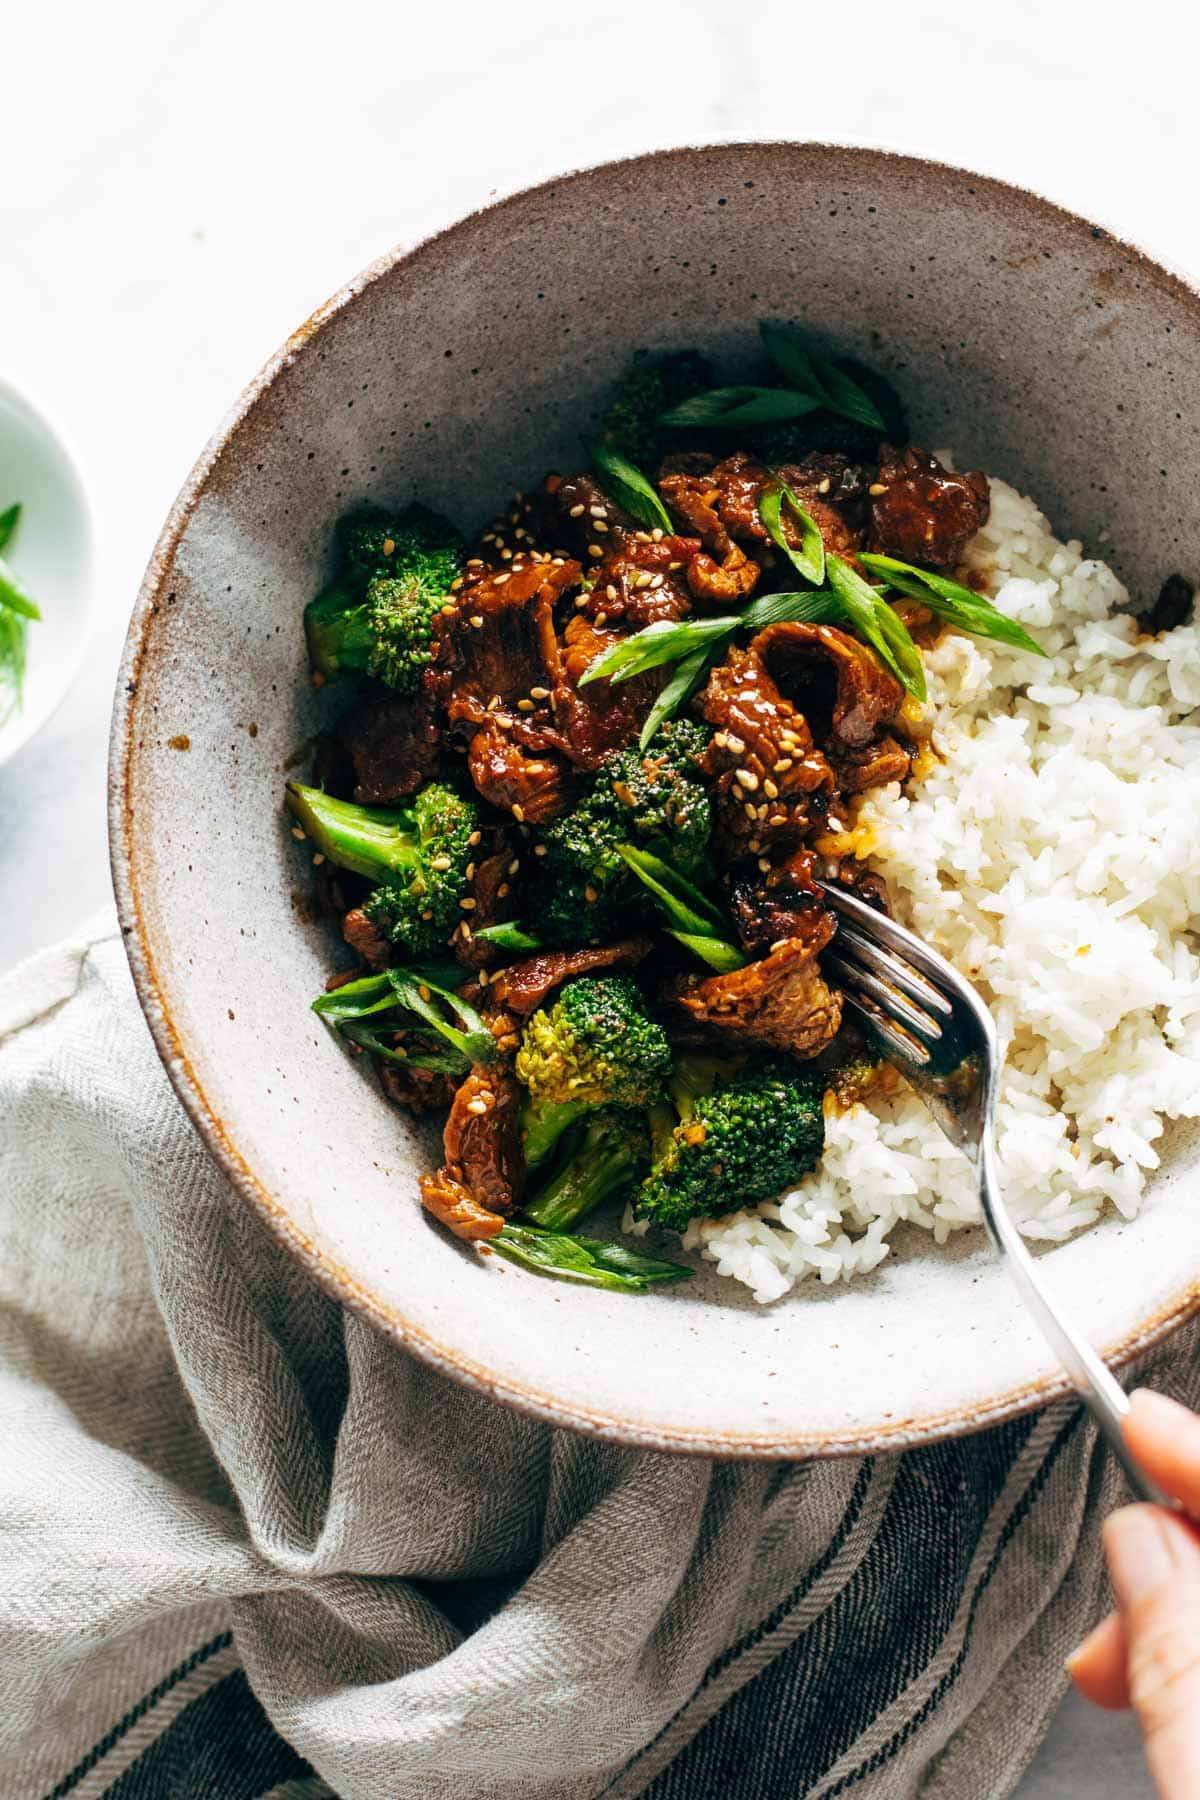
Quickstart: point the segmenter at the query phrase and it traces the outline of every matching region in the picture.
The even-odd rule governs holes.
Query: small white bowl
[[[89,510],[79,473],[61,438],[32,403],[8,383],[0,379],[0,510],[20,501],[22,510],[17,530],[3,555],[42,610],[42,620],[28,624],[27,661],[22,702],[0,726],[0,766],[48,721],[66,695],[82,663],[92,625],[93,595],[93,535]]]

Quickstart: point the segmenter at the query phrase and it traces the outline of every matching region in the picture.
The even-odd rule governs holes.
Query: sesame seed
[[[472,847],[479,845],[481,843],[482,835],[480,831],[476,830],[470,834],[467,841],[469,846]]]
[[[664,577],[660,572],[653,575],[650,583],[650,587],[655,590],[661,589],[664,584]]]
[[[728,748],[728,734],[723,730],[718,730],[714,735],[713,742],[720,748]]]
[[[776,773],[782,773],[789,769],[793,766],[793,758],[785,756],[776,760],[773,765],[773,771]]]
[[[550,559],[553,566],[560,567],[564,565],[564,558],[560,556],[555,556]]]
[[[777,799],[779,791],[778,786],[771,778],[768,777],[763,780],[763,790],[769,799]]]
[[[756,837],[752,837],[749,841],[748,847],[752,853],[757,853],[761,848],[761,840]]]
[[[503,585],[510,579],[508,571],[494,576],[494,585],[499,586]]]
[[[779,813],[771,816],[767,822],[773,828],[781,828],[787,824],[787,814]]]
[[[733,733],[726,733],[725,747],[736,755],[741,753],[746,749],[745,740]]]
[[[463,578],[458,576],[450,585],[450,592],[459,592],[463,586]]]
[[[657,543],[663,541],[664,533],[662,528],[656,527],[652,529],[650,536],[653,542]]]
[[[476,1116],[480,1116],[485,1115],[488,1109],[486,1103],[480,1098],[476,1098],[467,1103],[467,1111]]]
[[[474,861],[470,861],[467,865],[465,872],[465,878],[468,882],[474,879],[476,871],[476,865]],[[447,860],[447,867],[449,865]]]
[[[602,547],[595,543],[590,543],[587,547],[588,555],[595,559],[602,558],[604,553]]]
[[[521,515],[519,510],[514,510],[509,516],[509,522],[514,526],[519,523]]]
[[[528,538],[529,534],[522,528],[518,528],[514,533],[514,541],[519,542]],[[516,517],[518,515],[514,515],[514,522]]]
[[[788,946],[790,940],[786,938],[782,938],[770,944],[770,953],[772,954],[780,952]]]
[[[483,559],[478,557],[469,558],[467,565],[470,568],[476,568],[483,567]]]
[[[530,694],[533,699],[538,700],[544,699],[549,697],[549,689],[541,685],[535,685],[530,688]]]
[[[769,811],[769,805],[763,804],[757,808],[757,819],[760,821],[766,821]]]
[[[636,585],[638,589],[644,589],[650,586],[652,581],[652,575],[647,571],[640,571],[636,579]]]
[[[827,475],[818,485],[817,490],[818,494],[826,494],[830,491],[832,484],[831,478]]]
[[[887,484],[879,482],[871,483],[868,489],[868,493],[873,497],[877,497],[884,494],[888,491]]]
[[[470,911],[475,909],[477,905],[476,900],[472,897],[464,897],[459,902],[460,908],[465,911]]]
[[[497,892],[497,897],[501,899],[507,897],[511,890],[509,884],[506,882],[499,885]]]
[[[514,803],[511,808],[513,815],[519,823],[523,823],[525,819],[525,815],[523,807],[518,803]]]
[[[298,826],[291,827],[291,835],[298,841],[306,841],[306,833]]]
[[[428,921],[434,917],[432,909],[425,909],[421,915],[422,919]]]
[[[395,552],[396,546],[395,541],[390,535],[384,539],[382,546],[382,554],[386,556],[390,556]]]
[[[482,615],[476,614],[470,616],[469,622],[472,627],[476,629],[482,629],[484,625],[484,620]]]
[[[586,593],[578,597],[575,602],[575,610],[581,610],[586,607],[590,596]]]
[[[460,921],[459,930],[463,943],[470,942],[472,938],[472,932],[470,927],[466,920]]]
[[[595,623],[597,627],[602,627],[607,623],[608,615],[605,610],[599,610],[595,617]]]
[[[491,977],[487,969],[479,969],[477,972],[477,978],[481,986],[485,987],[489,984]]]
[[[530,699],[526,698],[522,698],[517,701],[517,710],[524,712],[531,712],[534,708],[534,702]]]
[[[493,694],[490,698],[487,704],[487,709],[490,713],[498,710],[501,704],[501,696],[497,694]]]
[[[590,885],[585,886],[584,895],[585,899],[590,903],[594,903],[598,898],[598,893],[594,886]]]
[[[506,873],[511,876],[518,873],[520,866],[520,858],[514,857],[507,865]]]
[[[683,561],[673,561],[668,564],[668,571],[673,572],[680,570],[683,566]]]
[[[588,509],[591,517],[594,519],[606,519],[608,515],[604,506],[594,504]]]
[[[757,808],[753,802],[748,801],[743,803],[745,813],[752,826],[757,823]]]
[[[614,584],[610,583],[606,585],[605,592],[607,598],[611,601],[615,602],[618,598],[618,589]]]
[[[536,844],[534,847],[534,856],[543,857],[547,854],[546,846],[542,844]]]
[[[497,535],[494,531],[482,535],[481,542],[487,544],[497,542]]]
[[[759,857],[757,866],[762,873],[768,873],[772,870],[772,865],[768,857]]]
[[[440,609],[443,616],[452,617],[456,615],[457,609],[453,603],[447,603]]]
[[[643,543],[648,543],[652,541],[649,533],[643,530],[639,530],[634,534],[636,542]]]
[[[320,866],[324,863],[326,859],[323,853],[318,852],[313,855],[312,861],[314,866]]]
[[[594,531],[600,534],[606,534],[609,530],[609,526],[607,522],[600,518],[593,519],[593,527]]]
[[[500,555],[503,560],[511,560],[513,553],[512,551],[506,548],[501,548]]]
[[[421,983],[418,987],[418,992],[421,999],[428,1004],[432,997],[431,990],[425,985]]]
[[[586,509],[584,505],[581,501],[569,509],[569,516],[572,518],[582,517]]]
[[[451,866],[451,859],[446,855],[439,855],[431,860],[431,867],[435,870],[443,871],[448,870]]]

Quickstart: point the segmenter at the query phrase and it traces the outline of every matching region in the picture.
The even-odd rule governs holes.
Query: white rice
[[[1057,540],[1033,503],[994,480],[991,519],[967,553],[1001,610],[1022,622],[1051,654],[1047,661],[948,629],[927,656],[937,764],[906,792],[895,784],[864,797],[855,820],[876,836],[873,864],[886,876],[896,913],[978,983],[993,1009],[1007,1056],[998,1120],[999,1147],[1009,1202],[1028,1237],[1055,1241],[1091,1224],[1110,1206],[1128,1218],[1138,1209],[1165,1119],[1200,1116],[1200,722],[1186,722],[1200,704],[1200,628],[1192,622],[1152,639],[1139,635],[1126,592],[1108,566]],[[979,1219],[972,1172],[906,1087],[874,1107],[827,1110],[827,1148],[819,1170],[777,1202],[692,1226],[685,1241],[769,1303],[812,1274],[829,1283],[871,1270],[887,1256],[892,1227],[906,1220],[930,1230],[936,1244]]]

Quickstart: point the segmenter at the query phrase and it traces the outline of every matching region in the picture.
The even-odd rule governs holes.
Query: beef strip
[[[568,622],[562,640],[562,679],[552,692],[553,714],[563,751],[577,768],[594,771],[613,752],[634,741],[669,671],[654,670],[615,685],[603,679],[579,688],[579,681],[592,661],[622,639],[625,633],[598,626],[584,612],[577,612]]]
[[[520,862],[506,833],[488,833],[500,846],[475,862],[468,897],[475,899],[475,907],[470,910],[470,935],[464,937],[460,930],[455,930],[451,938],[451,948],[459,961],[474,969],[490,969],[503,958],[504,952],[473,935],[481,929],[514,919],[517,915],[515,884],[520,880]]]
[[[345,941],[371,969],[376,970],[386,967],[393,961],[393,951],[390,943],[360,908],[356,907],[346,912],[342,922],[342,931]]]
[[[422,1203],[457,1235],[468,1239],[495,1236],[519,1199],[526,1172],[520,1130],[521,1088],[512,1072],[503,1063],[474,1067],[456,1092],[444,1132],[445,1165],[437,1175],[420,1177]]]
[[[558,598],[579,582],[579,563],[519,562],[508,569],[468,568],[463,587],[452,608],[441,615],[437,646],[438,684],[446,692],[449,723],[481,726],[488,721],[490,703],[498,700],[501,710],[514,711],[521,700],[528,700],[532,687],[550,688],[559,675],[559,656],[552,611]]]
[[[716,784],[718,821],[722,835],[732,846],[755,847],[770,840],[799,838],[823,819],[825,801],[834,788],[834,774],[824,754],[816,747],[805,718],[780,690],[754,648],[754,640],[748,648],[732,647],[696,698],[700,716],[717,728],[699,766]]]
[[[1138,621],[1141,629],[1150,634],[1173,630],[1187,621],[1193,610],[1195,595],[1193,587],[1180,573],[1174,573],[1167,578],[1151,608]]]
[[[442,1072],[417,1067],[410,1064],[388,1063],[379,1064],[380,1084],[387,1097],[397,1105],[415,1114],[445,1110],[451,1103],[455,1090],[454,1078]]]
[[[991,507],[987,477],[977,470],[963,474],[947,471],[930,453],[911,447],[901,450],[883,443],[877,479],[871,488],[868,549],[912,563],[950,571],[958,565],[967,542],[987,521]]]
[[[760,870],[752,877],[745,866],[734,874],[728,899],[742,948],[751,954],[761,956],[782,940],[819,941],[818,949],[829,940],[828,916],[820,890],[816,885],[817,859],[815,852],[802,847],[764,873]]]
[[[512,814],[516,819],[533,824],[543,824],[563,811],[569,802],[570,788],[569,770],[563,758],[555,754],[536,754],[513,739],[513,721],[500,714],[487,716],[485,725],[472,736],[468,752],[468,770],[479,793],[489,803]]]
[[[607,539],[614,530],[636,530],[636,522],[615,503],[592,474],[585,472],[564,477],[551,473],[533,494],[523,497],[516,508],[522,515],[521,524],[535,543],[564,548],[587,563],[598,561],[588,550],[593,543],[605,548]]]
[[[508,966],[493,978],[490,991],[496,1004],[521,1017],[528,1016],[538,1009],[552,992],[569,979],[603,969],[633,968],[651,951],[653,941],[648,938],[630,938],[609,946],[566,952],[548,952]]]
[[[872,743],[856,748],[831,748],[830,756],[838,788],[842,794],[853,794],[893,782],[906,780],[912,767],[913,753],[890,734],[885,734]]]
[[[674,999],[691,1017],[719,1034],[788,1052],[802,1059],[812,1058],[833,1040],[841,1024],[842,996],[827,985],[818,967],[817,954],[832,935],[836,925],[829,914],[821,912],[803,937],[785,939],[765,957],[736,971],[703,979],[687,978],[674,989]]]
[[[343,726],[342,737],[354,768],[353,800],[364,805],[386,805],[413,794],[437,775],[440,758],[438,727],[431,698],[424,694],[411,699],[387,694],[354,709]]]
[[[595,584],[580,610],[598,626],[620,624],[633,633],[660,619],[678,619],[692,610],[686,570],[702,548],[698,538],[670,534],[654,539],[649,532],[619,532],[608,554],[588,572]]]
[[[670,510],[685,522],[704,548],[690,559],[686,572],[688,589],[696,600],[711,603],[714,608],[739,603],[752,593],[761,572],[760,564],[749,556],[734,539],[720,513],[721,489],[711,474],[693,475],[680,473],[665,475],[658,486]]]
[[[785,464],[778,469],[779,477],[791,490],[817,526],[828,552],[844,557],[852,557],[863,546],[866,524],[866,495],[869,475],[862,465],[836,453],[812,452],[799,463]],[[799,528],[784,508],[782,515],[785,532],[791,542],[798,545],[801,540]]]
[[[750,642],[749,653],[760,660],[782,691],[794,696],[818,739],[832,738],[837,745],[856,750],[872,744],[881,725],[894,719],[904,699],[902,686],[865,644],[834,626],[786,622],[767,627]]]

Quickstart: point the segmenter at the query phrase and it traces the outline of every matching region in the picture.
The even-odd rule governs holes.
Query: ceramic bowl
[[[54,714],[81,667],[90,633],[92,609],[92,530],[87,502],[77,468],[58,433],[34,404],[9,383],[0,381],[0,510],[19,500],[23,508],[17,530],[4,555],[41,608],[42,619],[27,628],[27,662],[21,704],[0,723],[0,765],[14,755]]]
[[[990,1423],[1064,1392],[1063,1380],[978,1233],[941,1250],[916,1234],[871,1278],[832,1288],[806,1286],[768,1310],[703,1266],[685,1287],[635,1299],[569,1288],[478,1257],[422,1215],[414,1177],[434,1152],[307,1011],[338,951],[308,910],[309,871],[280,809],[285,772],[324,712],[306,677],[300,615],[321,574],[331,521],[354,500],[415,495],[471,524],[549,466],[578,460],[577,427],[634,348],[700,345],[736,366],[763,316],[793,316],[835,348],[880,366],[904,392],[916,441],[942,444],[1036,495],[1061,532],[1101,543],[1134,588],[1149,596],[1173,569],[1200,574],[1199,465],[1191,400],[1200,388],[1200,298],[1178,279],[1108,233],[1029,194],[967,173],[869,150],[765,143],[669,151],[572,175],[508,199],[372,266],[301,328],[248,389],[195,468],[161,534],[133,619],[118,690],[112,747],[112,846],[119,906],[145,1014],[181,1099],[235,1186],[322,1283],[413,1353],[456,1378],[545,1419],[634,1444],[756,1458],[899,1447]],[[1135,1224],[1113,1218],[1045,1257],[1046,1277],[1098,1344],[1119,1360],[1164,1334],[1197,1307],[1196,1141],[1177,1141]]]

